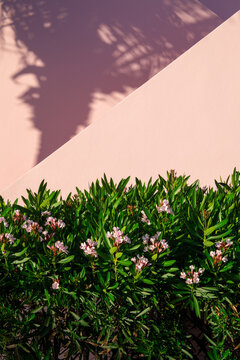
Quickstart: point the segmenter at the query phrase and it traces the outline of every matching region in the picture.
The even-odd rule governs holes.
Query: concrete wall
[[[240,44],[239,40],[240,26],[240,12],[238,12],[142,86],[113,108],[99,120],[95,122],[58,150],[31,170],[12,186],[1,193],[12,200],[25,192],[26,187],[36,189],[43,178],[47,180],[50,187],[63,190],[63,197],[76,186],[87,189],[89,183],[105,173],[118,181],[121,177],[136,176],[144,180],[164,173],[169,169],[174,169],[180,174],[192,175],[192,180],[199,178],[202,185],[213,184],[213,180],[221,175],[226,178],[235,166],[239,167],[240,140],[239,142],[240,124],[239,118],[240,110]]]
[[[79,132],[98,119],[108,110],[178,57],[223,21],[204,5],[196,0],[123,0],[119,1],[105,0],[40,0],[0,0],[1,8],[0,35],[0,120],[1,140],[0,144],[1,166],[0,189],[5,188]]]

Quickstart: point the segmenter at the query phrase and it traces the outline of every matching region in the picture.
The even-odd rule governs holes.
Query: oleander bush
[[[60,196],[60,191],[50,191],[43,180],[37,193],[27,190],[27,198],[22,197],[25,206],[19,206],[17,200],[12,204],[0,200],[0,353],[3,359],[88,359],[92,356],[96,359],[187,359],[234,360],[240,358],[240,239],[240,174],[236,169],[226,181],[216,182],[215,188],[201,188],[198,181],[189,185],[189,177],[176,175],[174,171],[167,172],[167,180],[159,176],[157,181],[146,184],[137,179],[134,186],[128,186],[129,178],[121,180],[117,185],[106,177],[92,184],[88,191],[83,192],[76,188],[76,195],[70,194],[64,201]]]

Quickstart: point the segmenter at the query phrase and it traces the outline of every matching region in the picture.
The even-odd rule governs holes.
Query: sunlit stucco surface
[[[0,144],[1,166],[0,189],[5,188],[85,128],[99,119],[112,107],[174,60],[221,23],[222,19],[203,4],[195,0],[151,0],[151,5],[145,0],[100,1],[96,0],[79,1],[73,0],[54,0],[28,1],[0,0],[0,120],[1,140]]]
[[[167,170],[174,169],[180,174],[191,175],[192,180],[199,178],[202,185],[213,185],[213,180],[228,176],[234,166],[239,167],[240,144],[239,140],[240,126],[239,118],[240,112],[240,44],[239,40],[240,26],[240,12],[238,12],[142,86],[109,111],[99,120],[95,122],[45,160],[31,170],[12,186],[2,192],[6,198],[14,199],[25,192],[26,187],[36,189],[43,178],[47,180],[50,187],[56,189],[62,189],[63,196],[74,189],[76,185],[82,189],[88,187],[89,183],[105,173],[116,180],[131,175],[133,180],[136,176],[146,181],[151,176],[156,177],[159,173],[163,175]]]

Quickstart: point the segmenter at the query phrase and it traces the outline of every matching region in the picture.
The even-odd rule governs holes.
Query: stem
[[[93,279],[95,276],[95,269],[94,260],[91,260],[91,265],[92,269]]]
[[[114,266],[115,278],[116,283],[117,281],[117,260],[115,256],[114,257]]]
[[[56,258],[54,254],[53,259],[53,263],[54,273],[56,273]]]

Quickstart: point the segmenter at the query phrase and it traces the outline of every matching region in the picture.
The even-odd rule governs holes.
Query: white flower
[[[173,212],[169,204],[169,201],[165,199],[160,203],[160,206],[156,205],[156,206],[158,213],[165,212],[170,213],[168,214],[173,214]]]
[[[67,254],[68,254],[68,250],[67,252],[68,246],[64,246],[64,244],[62,242],[58,241],[56,242],[55,243],[55,247],[59,249],[61,251]]]
[[[52,214],[48,211],[44,211],[40,214],[43,216],[47,216],[46,215],[50,216]]]
[[[97,246],[97,242],[92,241],[91,239],[87,239],[87,241],[81,244],[80,247],[84,252],[87,255],[92,255],[96,257],[98,257],[98,255],[95,249],[95,246]]]
[[[3,223],[5,227],[8,227],[8,224],[4,217],[0,217],[0,223]]]
[[[186,273],[185,272],[181,272],[180,277],[180,278],[185,279],[186,277]]]
[[[136,270],[140,272],[142,269],[148,265],[150,265],[152,264],[149,264],[149,260],[143,256],[137,255],[137,258],[135,257],[130,260],[135,264]]]
[[[143,244],[147,245],[145,244],[147,244],[149,239],[149,235],[148,234],[144,234],[146,235],[142,236]]]
[[[141,220],[143,223],[147,223],[149,226],[151,223],[149,219],[148,219],[144,211],[142,209],[141,213],[142,215]]]
[[[59,282],[55,280],[52,285],[52,289],[58,289],[59,287]]]

